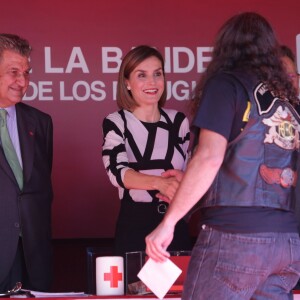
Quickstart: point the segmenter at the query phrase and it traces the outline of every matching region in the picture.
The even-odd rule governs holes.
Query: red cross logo
[[[113,288],[117,288],[118,286],[118,281],[122,281],[122,273],[118,273],[118,266],[111,266],[110,269],[110,273],[104,273],[104,281],[110,281],[110,287]]]

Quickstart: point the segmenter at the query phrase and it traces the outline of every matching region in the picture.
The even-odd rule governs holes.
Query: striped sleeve
[[[104,119],[102,124],[103,136],[102,157],[105,169],[111,182],[114,186],[124,188],[123,179],[125,171],[129,169],[128,164],[128,159],[125,146],[124,127],[124,123],[119,113],[117,112],[112,114],[111,114]]]

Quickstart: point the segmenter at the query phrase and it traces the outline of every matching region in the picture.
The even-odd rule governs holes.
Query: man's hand
[[[155,261],[158,262],[164,262],[169,256],[170,258],[170,253],[166,251],[167,248],[171,242],[173,238],[174,230],[174,226],[170,226],[166,225],[162,222],[159,226],[146,237],[146,254]]]
[[[166,178],[170,177],[174,177],[178,180],[177,181],[181,182],[182,178],[183,178],[184,172],[180,170],[176,169],[170,169],[166,171],[161,174],[161,176]]]

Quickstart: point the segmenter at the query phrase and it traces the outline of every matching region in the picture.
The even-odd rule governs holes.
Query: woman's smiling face
[[[161,62],[157,57],[153,56],[146,59],[142,62],[131,72],[128,80],[126,81],[127,87],[131,92],[132,96],[136,102],[139,106],[150,105],[157,105],[163,93],[164,89],[164,76]]]

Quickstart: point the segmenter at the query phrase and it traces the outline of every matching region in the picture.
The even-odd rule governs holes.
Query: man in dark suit
[[[53,196],[51,180],[53,137],[52,121],[50,116],[21,102],[29,84],[29,74],[30,70],[29,57],[31,49],[27,41],[17,36],[8,34],[0,34],[0,165],[0,293],[12,288],[17,281],[21,281],[24,288],[45,291],[49,290],[52,276],[51,247],[51,204]],[[6,146],[9,137],[17,158],[15,162],[11,162],[10,154]],[[14,164],[19,166],[21,171],[16,175]],[[5,130],[9,133],[5,135]]]

